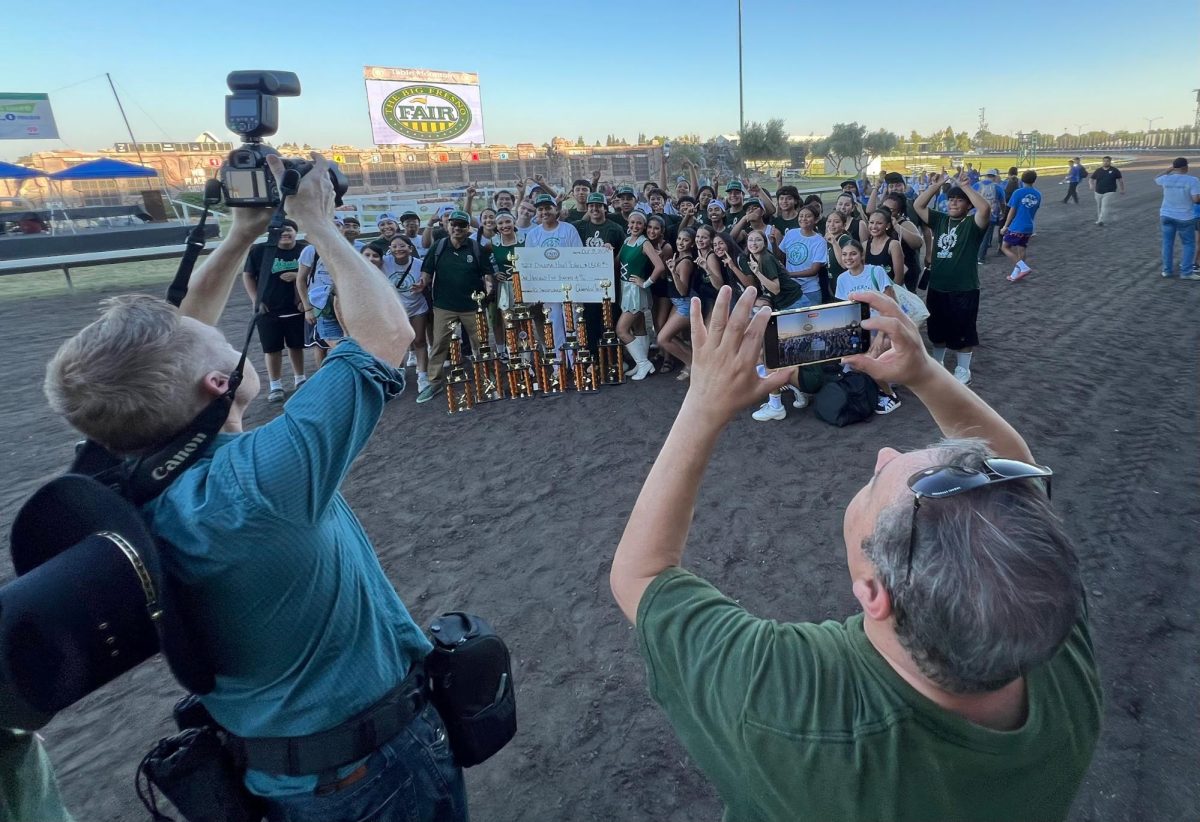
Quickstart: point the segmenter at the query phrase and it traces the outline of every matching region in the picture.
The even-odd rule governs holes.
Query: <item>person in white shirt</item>
[[[1174,256],[1175,237],[1179,237],[1182,247],[1181,263],[1178,275],[1180,279],[1200,280],[1200,274],[1195,271],[1197,232],[1196,204],[1200,203],[1200,179],[1188,174],[1188,160],[1180,156],[1173,161],[1171,170],[1156,178],[1155,183],[1163,188],[1163,198],[1159,213],[1162,236],[1162,277],[1175,277]]]
[[[838,301],[851,299],[851,295],[859,291],[867,290],[881,292],[894,300],[895,294],[892,282],[887,273],[881,266],[864,264],[865,256],[863,244],[853,239],[841,247],[841,257],[847,269],[837,277],[835,296]],[[901,402],[890,384],[876,380],[880,393],[877,402],[875,413],[883,415],[889,414],[900,407]],[[880,339],[874,338],[872,344],[871,354],[876,356],[883,351],[875,348]],[[879,313],[872,308],[872,317]]]
[[[559,206],[554,197],[548,194],[540,194],[533,200],[539,223],[530,227],[525,234],[524,241],[526,247],[584,247],[577,229],[573,225],[559,221]],[[556,350],[565,342],[565,329],[562,302],[544,303],[545,308],[550,312]]]
[[[818,218],[816,212],[809,205],[800,209],[797,217],[799,226],[781,234],[778,228],[773,229],[775,255],[784,264],[786,272],[798,281],[809,305],[821,303],[820,271],[828,264],[828,248],[825,238],[815,233],[814,228]]]
[[[425,293],[425,284],[421,276],[421,260],[415,253],[415,248],[407,237],[395,236],[389,247],[390,253],[383,258],[384,272],[396,290],[415,333],[413,348],[415,354],[418,391],[424,390],[429,384],[428,375],[428,348],[425,343],[430,314],[430,306]]]

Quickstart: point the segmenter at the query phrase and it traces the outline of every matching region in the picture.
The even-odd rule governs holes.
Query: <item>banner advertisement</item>
[[[455,145],[484,144],[485,140],[478,75],[470,72],[450,72],[368,66],[363,69],[374,145],[424,145],[432,144]]]
[[[609,283],[608,295],[611,299],[614,295],[612,287],[614,263],[613,250],[603,247],[549,247],[519,247],[516,252],[524,300],[528,303],[544,302],[553,303],[562,302],[564,298],[563,284],[571,284],[571,301],[578,303],[600,303],[604,295],[601,282]]]
[[[0,139],[58,139],[59,136],[47,94],[29,93],[8,93],[0,92]]]

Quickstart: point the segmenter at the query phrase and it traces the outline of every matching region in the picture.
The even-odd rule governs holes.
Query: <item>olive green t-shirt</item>
[[[785,276],[778,262],[770,252],[764,251],[756,262],[749,252],[743,252],[738,261],[739,267],[746,273],[754,274],[755,263],[759,266],[759,272],[766,279],[779,282],[780,288],[778,294],[773,294],[760,284],[756,284],[761,296],[766,299],[774,310],[786,309],[803,297],[802,287],[791,276]]]
[[[476,304],[471,298],[472,293],[484,290],[483,272],[490,269],[490,261],[479,260],[475,257],[477,245],[469,240],[456,249],[448,238],[440,255],[437,244],[430,248],[422,263],[422,273],[433,276],[433,306],[442,310],[459,312],[475,310]]]
[[[1053,659],[1027,674],[1028,717],[1022,729],[1009,732],[992,731],[938,707],[903,680],[866,638],[861,613],[843,622],[785,623],[754,617],[707,582],[677,567],[661,573],[644,592],[637,614],[637,633],[651,695],[663,708],[680,741],[724,800],[726,822],[784,822],[881,821],[1046,822],[1065,818],[1092,756],[1100,726],[1101,692],[1086,621],[1081,619]]]
[[[580,236],[584,247],[603,247],[605,243],[609,244],[616,254],[626,237],[626,230],[610,218],[598,225],[588,220],[578,221],[573,224]]]
[[[771,226],[779,230],[780,235],[785,234],[789,229],[798,228],[798,215],[789,219],[785,219],[777,213],[771,220]]]
[[[929,224],[933,234],[933,254],[929,288],[943,292],[960,292],[980,289],[978,273],[978,249],[985,233],[977,224],[972,214],[953,220],[945,212],[929,209]]]

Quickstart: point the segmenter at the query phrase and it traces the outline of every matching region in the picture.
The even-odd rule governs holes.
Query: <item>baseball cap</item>
[[[731,180],[727,185],[725,190],[727,192],[735,190],[744,192],[744,188],[741,182],[737,180]]]
[[[720,211],[725,212],[726,210],[725,206],[719,199],[713,199],[708,202],[706,209],[718,208]]]
[[[897,172],[890,172],[885,175],[885,183],[891,184],[892,183],[904,183],[905,179],[903,175]]]
[[[352,223],[357,226],[360,226],[361,224],[359,220],[356,216],[351,215],[341,218],[342,224]]]
[[[386,221],[398,222],[393,214],[389,212],[382,212],[377,218],[376,223],[377,227]]]
[[[533,201],[534,206],[536,207],[544,205],[557,206],[556,199],[548,194],[539,194]]]
[[[1172,168],[1176,169],[1181,168],[1188,168],[1188,162],[1187,158],[1183,157],[1178,157],[1173,160],[1172,164]]]
[[[959,186],[953,186],[947,193],[947,199],[956,199],[968,200],[970,199],[963,189]]]
[[[616,196],[624,196],[622,195],[636,196],[634,188],[627,184],[617,186],[616,192]]]
[[[411,210],[406,210],[399,216],[399,221],[402,222],[408,219],[415,219],[420,220],[420,216],[415,212]]]
[[[746,208],[755,207],[762,207],[761,201],[757,198],[752,197],[745,200],[744,205]]]
[[[840,188],[844,189],[849,186],[857,190],[858,186],[857,181],[853,179],[843,181],[840,185]]]
[[[998,176],[1001,174],[997,168],[994,168],[987,171],[985,176]]]
[[[449,219],[451,223],[456,222],[464,222],[470,225],[470,216],[467,212],[456,209],[449,212]]]
[[[586,197],[586,205],[594,204],[607,205],[606,197],[601,193],[597,192],[593,192]]]

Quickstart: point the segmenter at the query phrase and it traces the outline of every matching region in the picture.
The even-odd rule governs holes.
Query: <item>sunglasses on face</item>
[[[1053,473],[1050,468],[1014,460],[999,458],[990,458],[983,461],[983,470],[975,470],[952,466],[934,466],[913,474],[908,481],[908,486],[914,495],[912,524],[910,530],[905,582],[909,582],[911,578],[916,530],[916,518],[923,499],[943,499],[980,488],[1013,480],[1030,479],[1043,479],[1047,500],[1051,494],[1051,480]]]

